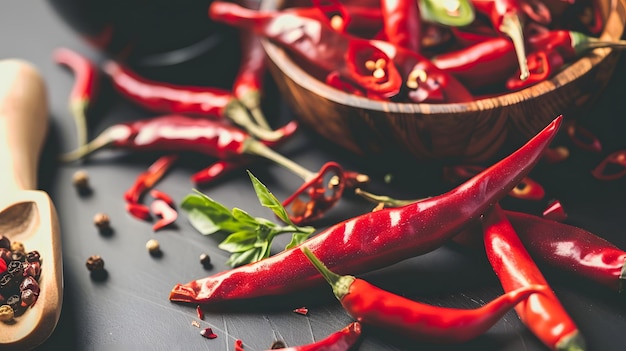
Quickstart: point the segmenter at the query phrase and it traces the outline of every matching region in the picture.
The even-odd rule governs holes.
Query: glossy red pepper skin
[[[354,346],[359,339],[362,333],[361,328],[361,324],[358,322],[353,322],[342,329],[321,340],[310,344],[290,347],[279,349],[283,351],[349,351],[353,345]]]
[[[471,89],[479,89],[497,84],[503,84],[507,78],[516,72],[518,65],[514,45],[509,39],[501,37],[493,37],[467,47],[461,49],[440,54],[431,59],[433,64],[451,74],[466,86]]]
[[[517,290],[506,293],[478,308],[472,309],[460,309],[429,305],[390,292],[373,285],[365,280],[348,275],[338,275],[331,271],[305,247],[303,252],[326,279],[333,288],[333,292],[347,313],[359,322],[381,328],[417,341],[424,341],[436,343],[459,343],[468,341],[482,335],[503,317],[511,309],[534,293],[542,292],[546,287],[540,285],[523,287]]]
[[[476,219],[488,208],[508,193],[531,169],[541,157],[544,151],[558,131],[562,117],[557,118],[521,148],[450,192],[399,208],[390,208],[365,214],[339,223],[319,233],[300,245],[308,247],[317,256],[340,274],[349,272],[356,274],[383,267],[413,256],[428,252],[444,244],[466,224]],[[183,284],[177,284],[170,292],[169,299],[173,301],[191,302],[207,304],[288,293],[319,284],[322,278],[302,254],[298,246],[260,261]]]
[[[103,69],[111,79],[114,88],[129,101],[149,111],[160,113],[174,113],[191,114],[214,117],[218,119],[223,117],[226,108],[234,99],[233,95],[228,90],[217,88],[194,86],[183,86],[149,80],[140,76],[122,64],[113,61],[109,61],[104,64]]]
[[[414,102],[442,102],[442,96],[449,102],[465,102],[473,100],[471,94],[450,75],[434,66],[429,60],[422,56],[384,41],[361,39],[335,30],[325,22],[299,15],[296,10],[274,11],[254,11],[223,1],[214,1],[209,8],[209,15],[211,19],[237,27],[250,29],[280,46],[318,70],[324,76],[335,71],[343,78],[369,93],[388,98],[397,97],[407,80],[411,80],[411,74],[419,73],[418,77],[413,77],[409,94]],[[378,67],[369,67],[377,62],[382,62]]]
[[[420,52],[421,46],[421,21],[419,6],[417,1],[381,0],[381,6],[383,21],[383,26],[386,38],[393,44],[397,46],[402,47],[415,52]]]
[[[482,220],[483,234],[483,240],[487,257],[502,286],[506,292],[512,291],[520,288],[538,284],[548,287],[548,283],[527,250],[504,212],[498,204],[487,212]],[[526,301],[514,307],[521,320],[542,342],[552,350],[584,350],[584,341],[576,325],[562,305],[558,298],[551,289],[547,289],[543,294],[534,294]]]
[[[260,108],[261,102],[261,98],[266,70],[265,52],[258,37],[252,33],[242,30],[240,34],[241,48],[241,62],[233,83],[233,95],[249,109]]]
[[[517,74],[509,78],[506,82],[506,88],[510,91],[520,90],[546,80],[550,78],[563,67],[565,61],[561,55],[556,51],[537,51],[529,54],[527,58],[528,67],[531,75],[525,80],[521,80]]]

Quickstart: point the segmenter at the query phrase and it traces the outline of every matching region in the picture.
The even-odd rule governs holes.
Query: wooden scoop
[[[37,250],[41,256],[40,294],[35,304],[11,322],[0,322],[0,349],[26,350],[34,348],[48,338],[57,324],[62,304],[63,290],[62,263],[60,231],[55,207],[46,192],[37,190],[37,170],[39,157],[48,128],[48,111],[46,87],[38,71],[29,63],[19,60],[0,60],[0,233],[6,236],[12,241],[18,241],[23,243],[27,252]]]

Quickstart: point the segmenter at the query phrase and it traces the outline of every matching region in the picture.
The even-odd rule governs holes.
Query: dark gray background
[[[52,337],[37,350],[233,350],[234,339],[243,339],[247,351],[265,350],[276,339],[282,339],[290,346],[305,344],[322,338],[346,325],[351,321],[326,289],[322,293],[291,296],[280,303],[273,301],[243,307],[240,311],[207,312],[201,327],[212,327],[219,338],[212,340],[204,339],[190,323],[196,319],[195,305],[171,304],[166,297],[174,285],[227,269],[224,263],[229,255],[216,248],[220,238],[203,237],[190,227],[182,211],[175,227],[153,234],[150,224],[131,218],[124,210],[123,193],[159,155],[138,155],[116,152],[102,152],[85,164],[59,165],[53,155],[75,147],[74,126],[67,108],[67,99],[73,80],[72,73],[52,62],[51,53],[55,47],[68,46],[100,62],[103,57],[84,43],[52,10],[46,1],[3,1],[0,5],[0,58],[17,57],[32,61],[47,80],[52,125],[40,167],[40,186],[50,194],[58,210],[62,230],[65,286],[64,303],[60,321]],[[377,285],[415,299],[439,305],[474,308],[494,298],[502,291],[488,264],[482,259],[445,247],[433,252],[363,276]],[[573,149],[573,157],[564,164],[553,167],[539,167],[532,175],[545,185],[551,196],[561,200],[570,215],[569,222],[608,238],[618,246],[626,248],[626,219],[625,180],[606,183],[594,181],[588,173],[601,157]],[[412,198],[437,194],[447,187],[437,182],[439,170],[435,165],[418,165],[399,158],[362,158],[347,154],[304,130],[297,139],[281,148],[282,152],[311,170],[317,170],[325,161],[332,160],[373,175],[373,189],[397,196]],[[586,338],[590,350],[622,350],[626,342],[626,305],[616,293],[561,273],[547,272],[546,276]],[[467,344],[444,346],[421,344],[398,338],[379,330],[367,329],[358,350],[547,350],[510,312],[485,335]],[[624,114],[626,107],[623,96],[626,73],[622,59],[609,88],[584,124],[605,142],[606,152],[626,147]],[[271,218],[271,213],[259,205],[246,175],[240,172],[218,183],[198,188],[228,206],[243,208],[254,215]],[[192,190],[190,175],[210,164],[211,160],[195,156],[186,156],[156,187],[179,201]],[[110,93],[92,114],[90,124],[92,136],[113,123],[149,115]],[[284,198],[299,185],[299,179],[277,166],[257,163],[251,170],[280,198]],[[315,224],[320,228],[371,208],[369,204],[348,196],[325,220]],[[104,258],[109,275],[106,281],[93,281],[84,265],[86,257],[97,253]],[[71,176],[78,169],[88,170],[94,193],[87,197],[80,197],[72,186]],[[266,109],[280,118],[271,121],[277,125],[292,117],[286,105],[269,91]],[[114,232],[109,237],[99,234],[91,221],[96,212],[104,212],[110,215]],[[151,237],[159,240],[164,253],[161,258],[150,257],[144,245]],[[210,253],[215,266],[208,270],[199,265],[198,256],[203,252]],[[535,211],[539,207],[511,201],[505,205]],[[308,317],[293,313],[292,308],[309,306]],[[395,176],[393,184],[384,184],[383,177],[388,172]],[[282,238],[277,244],[284,244],[288,238]]]

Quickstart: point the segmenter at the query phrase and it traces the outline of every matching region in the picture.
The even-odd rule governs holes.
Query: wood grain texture
[[[569,120],[583,116],[602,93],[614,70],[620,53],[610,49],[596,49],[573,63],[548,80],[519,91],[474,101],[470,103],[448,104],[424,104],[381,102],[350,95],[328,86],[310,75],[291,60],[283,50],[267,41],[263,41],[269,61],[269,69],[281,93],[298,118],[316,132],[341,147],[361,155],[401,152],[407,152],[419,160],[439,160],[470,163],[492,162],[496,156],[508,153],[521,145],[560,114]],[[607,24],[600,38],[608,41],[621,39],[626,21],[626,0],[602,0],[601,10]],[[283,2],[276,0],[264,0],[261,9],[274,9],[282,7]]]

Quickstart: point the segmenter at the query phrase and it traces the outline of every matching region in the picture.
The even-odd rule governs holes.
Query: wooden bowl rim
[[[273,44],[268,39],[261,39],[262,44],[268,57],[279,69],[282,73],[302,87],[323,98],[338,104],[363,109],[375,111],[413,114],[444,115],[455,113],[480,112],[522,103],[555,91],[559,87],[570,83],[589,72],[613,51],[609,48],[601,48],[595,49],[575,61],[557,73],[553,78],[520,90],[491,97],[487,97],[466,103],[431,104],[427,103],[404,103],[372,100],[367,98],[349,94],[328,85],[312,76],[291,60],[284,50]],[[613,4],[610,9],[606,20],[607,24],[599,37],[606,40],[619,40],[624,31],[626,25],[625,21],[608,21],[613,16],[618,16],[617,5]],[[269,10],[279,8],[283,0],[261,0],[260,10]],[[613,23],[618,24],[617,33],[613,34],[615,29],[609,31],[609,26]],[[617,1],[625,7],[624,0]]]

